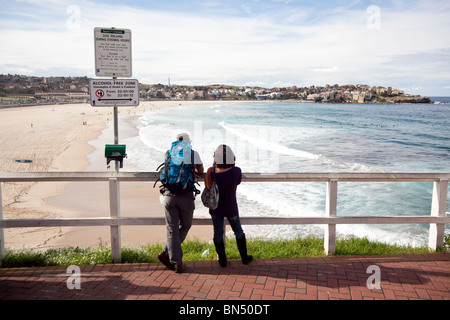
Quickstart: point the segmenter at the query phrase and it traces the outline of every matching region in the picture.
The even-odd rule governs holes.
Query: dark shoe
[[[168,269],[173,270],[175,270],[175,265],[172,263],[171,262],[169,257],[165,251],[161,251],[157,256],[158,260],[165,265]]]
[[[242,263],[246,265],[250,263],[253,259],[253,256],[251,255],[246,255],[248,256],[244,259],[242,259]]]
[[[180,265],[174,265],[174,269],[175,273],[181,273],[183,272],[183,268],[181,263]]]
[[[219,243],[217,243],[214,241],[215,248],[218,255],[218,257],[219,263],[221,267],[225,267],[227,264],[227,259],[225,251],[225,246],[223,241]]]
[[[236,237],[236,240],[237,246],[241,256],[241,260],[243,264],[247,264],[251,262],[253,259],[253,257],[252,256],[247,254],[247,250],[245,234],[242,238],[238,239]]]

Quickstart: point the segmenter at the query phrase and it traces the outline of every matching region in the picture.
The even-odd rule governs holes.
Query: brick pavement
[[[364,256],[337,256],[310,258],[272,259],[256,260],[246,266],[235,260],[230,261],[226,268],[221,268],[216,261],[184,262],[184,273],[176,274],[158,263],[146,264],[126,264],[87,266],[81,266],[80,289],[76,288],[77,281],[69,281],[69,286],[76,287],[69,290],[68,279],[73,280],[75,275],[67,273],[67,267],[0,269],[0,300],[171,300],[268,300],[373,300],[450,300],[450,254],[432,254]],[[374,265],[380,268],[380,289],[369,289],[366,282],[374,283],[376,272],[367,269]]]

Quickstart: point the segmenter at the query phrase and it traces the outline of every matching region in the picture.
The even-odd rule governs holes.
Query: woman
[[[235,166],[235,157],[233,152],[229,146],[224,145],[220,145],[214,153],[214,165],[207,170],[205,181],[206,188],[211,188],[214,178],[219,189],[219,201],[218,206],[215,210],[209,209],[212,218],[214,230],[214,236],[213,240],[219,258],[219,262],[222,267],[226,267],[227,261],[225,252],[224,233],[224,217],[228,217],[227,218],[236,238],[237,246],[241,256],[242,263],[247,264],[254,258],[250,255],[247,255],[246,239],[240,222],[237,202],[236,197],[236,190],[241,181],[242,174],[240,168]]]

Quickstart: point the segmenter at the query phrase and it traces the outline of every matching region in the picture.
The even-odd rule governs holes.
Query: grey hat
[[[234,153],[230,147],[222,144],[215,150],[214,155],[214,162],[217,164],[235,164],[235,157]]]
[[[188,134],[186,133],[182,133],[178,134],[176,138],[177,140],[181,140],[186,142],[191,143],[191,140]]]

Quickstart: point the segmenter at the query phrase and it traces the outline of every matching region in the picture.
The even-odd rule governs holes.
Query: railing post
[[[1,266],[3,258],[5,257],[5,253],[4,236],[4,232],[3,228],[0,228],[0,266]],[[0,184],[0,220],[3,220],[3,209],[2,200],[2,196],[1,181]]]
[[[338,179],[330,179],[327,184],[326,212],[326,217],[336,217],[337,199],[337,189]],[[327,255],[331,255],[335,254],[335,248],[336,228],[336,224],[328,224],[325,226],[324,241],[324,250]]]
[[[446,213],[446,208],[448,188],[448,180],[440,180],[434,182],[432,198],[431,215],[432,216],[444,217]],[[429,240],[429,249],[435,251],[439,248],[443,247],[444,234],[445,224],[441,223],[430,223]]]
[[[120,184],[117,178],[110,178],[109,181],[109,186],[110,208],[110,214],[111,218],[120,218]],[[121,263],[121,241],[120,226],[116,225],[117,226],[110,225],[111,241],[111,247],[112,263]]]

